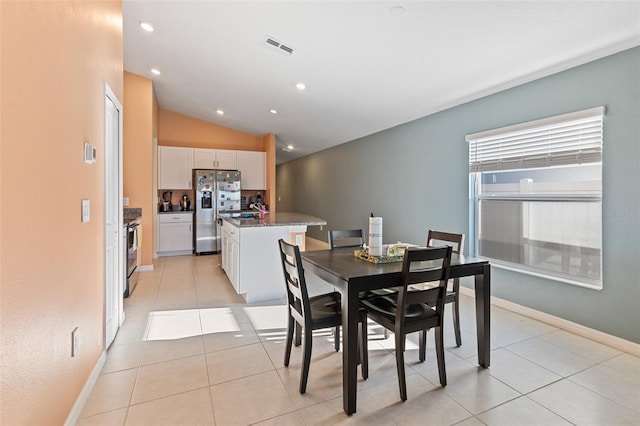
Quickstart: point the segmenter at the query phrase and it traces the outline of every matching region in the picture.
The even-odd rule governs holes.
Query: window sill
[[[582,280],[577,279],[528,269],[522,265],[518,265],[496,259],[479,256],[479,258],[488,260],[492,266],[498,268],[533,276],[546,279],[553,281],[565,283],[597,291],[602,291],[603,289],[602,281],[590,280],[586,279]]]

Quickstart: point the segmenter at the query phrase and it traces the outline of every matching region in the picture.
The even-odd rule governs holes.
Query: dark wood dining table
[[[349,415],[356,413],[357,385],[357,335],[359,294],[364,291],[400,285],[400,278],[402,262],[388,263],[374,263],[355,257],[352,248],[341,248],[341,249],[309,251],[300,253],[305,271],[311,272],[333,285],[342,295],[343,337],[343,409]],[[471,276],[475,276],[475,302],[477,334],[478,363],[486,369],[490,364],[490,296],[491,292],[490,265],[487,260],[462,255],[452,254],[450,273],[450,278]]]

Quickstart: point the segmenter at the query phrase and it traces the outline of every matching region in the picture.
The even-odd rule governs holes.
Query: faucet
[[[261,219],[262,218],[264,218],[266,214],[266,207],[264,204],[257,202],[259,203],[256,203],[252,204],[252,208],[260,212]]]

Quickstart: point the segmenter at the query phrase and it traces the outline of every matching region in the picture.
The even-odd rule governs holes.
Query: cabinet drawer
[[[160,223],[192,223],[192,213],[174,213],[172,214],[168,213],[159,214],[159,219],[158,219]]]
[[[223,231],[227,233],[229,238],[237,243],[239,242],[239,228],[236,227],[228,223],[227,221],[223,221]]]

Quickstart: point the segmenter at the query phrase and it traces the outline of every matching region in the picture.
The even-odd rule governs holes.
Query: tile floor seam
[[[507,347],[502,347],[504,348],[499,348],[507,351],[514,356],[527,362],[534,364],[540,368],[554,375],[556,375],[560,377],[561,378],[557,380],[560,380],[566,378],[560,374],[549,369],[544,366],[540,365],[529,359],[517,353],[512,351]],[[489,366],[489,374],[491,375],[491,371]],[[492,348],[491,352],[495,351]],[[493,376],[492,377],[496,378],[497,377]]]
[[[207,386],[202,386],[197,388],[186,390],[175,393],[164,395],[157,397],[151,399],[129,404],[128,408],[138,406],[152,402],[161,400],[166,398],[175,397],[175,396],[184,394],[196,391],[198,390],[207,389],[211,387],[210,385],[205,385]]]
[[[549,371],[559,376],[563,379],[567,378],[574,374],[581,372],[596,365],[595,360],[593,364],[573,373],[566,375],[562,373],[551,370],[546,366],[539,363],[532,359],[526,358],[519,354],[510,350],[508,346],[501,348],[507,350],[511,353],[520,357],[536,365],[537,366]],[[562,350],[572,355],[577,355],[562,348],[555,347]],[[532,339],[528,339],[524,341],[533,340],[537,338],[535,337],[530,338]],[[586,358],[580,357],[588,361],[592,361]],[[543,341],[543,343],[549,343],[544,341]],[[523,342],[518,342],[521,343]]]
[[[572,383],[580,387],[585,390],[601,397],[607,400],[624,409],[630,410],[640,414],[640,408],[633,409],[622,404],[613,399],[606,395],[601,393],[596,390],[589,388],[576,381],[570,378],[579,372],[565,378]],[[588,370],[588,369],[580,371],[582,372]]]
[[[605,359],[598,361],[592,360],[583,356],[580,352],[574,351],[567,348],[559,345],[552,341],[542,340],[546,343],[575,355],[577,355],[595,362],[599,364],[605,362],[627,352],[616,350],[619,352]],[[577,335],[579,337],[600,346],[608,347],[601,343],[583,336]],[[558,329],[549,334],[560,332],[570,333],[566,331],[566,330]],[[534,337],[539,337],[538,335]]]

